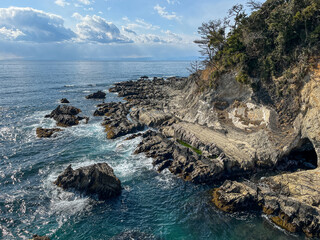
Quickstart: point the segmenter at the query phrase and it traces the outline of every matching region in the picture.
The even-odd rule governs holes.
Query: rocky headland
[[[214,190],[213,203],[222,210],[229,212],[248,210],[262,211],[270,216],[270,220],[291,232],[304,232],[309,236],[319,236],[319,216],[320,193],[318,187],[318,168],[320,147],[319,104],[320,100],[319,73],[320,65],[316,65],[304,79],[300,94],[296,96],[300,104],[299,110],[291,115],[287,112],[285,117],[274,104],[259,102],[259,94],[237,81],[235,73],[226,74],[216,81],[216,87],[199,92],[194,74],[187,78],[147,79],[117,83],[109,91],[117,94],[125,101],[99,104],[94,116],[102,116],[107,138],[112,139],[130,134],[127,139],[138,137],[142,140],[133,154],[143,153],[154,159],[153,164],[159,172],[166,169],[185,180],[197,183],[217,184],[223,180],[227,180],[221,187]],[[269,178],[253,179],[256,173],[269,175]],[[138,132],[149,127],[150,131]],[[227,179],[239,180],[239,182]]]

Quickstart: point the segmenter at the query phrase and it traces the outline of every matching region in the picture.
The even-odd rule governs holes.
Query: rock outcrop
[[[57,126],[64,127],[68,127],[76,125],[78,125],[81,120],[85,120],[86,124],[89,120],[89,118],[87,117],[77,116],[81,111],[81,110],[75,107],[66,105],[60,105],[48,115],[44,116],[47,118],[52,118],[57,122]]]
[[[214,87],[201,89],[194,74],[187,78],[149,79],[145,78],[135,81],[117,83],[109,91],[118,93],[126,102],[100,104],[94,115],[104,117],[103,125],[106,129],[108,138],[114,138],[132,133],[128,138],[140,137],[141,141],[134,153],[144,153],[149,157],[153,157],[153,163],[159,172],[167,168],[174,174],[186,180],[196,183],[215,183],[219,180],[248,176],[258,172],[276,171],[296,171],[300,169],[313,169],[318,167],[320,148],[320,104],[320,63],[305,76],[299,83],[299,93],[292,97],[290,101],[290,107],[284,107],[289,100],[282,101],[273,91],[274,86],[266,84],[260,87],[266,91],[257,91],[236,81],[236,73],[231,71],[222,75],[214,81]],[[215,193],[215,204],[225,211],[230,211],[252,209],[262,209],[261,204],[262,198],[267,203],[273,193],[262,193],[262,188],[249,182],[239,183],[228,182]],[[294,229],[286,223],[295,224],[295,231],[303,231],[307,234],[317,236],[317,228],[307,224],[314,224],[317,220],[307,223],[311,218],[296,212],[294,216],[289,214],[288,209],[281,208],[272,219],[287,230]],[[296,205],[291,209],[296,209],[305,204],[300,198],[295,198]],[[148,131],[144,133],[134,134],[145,127],[152,127],[155,131]],[[282,199],[290,204],[292,199],[283,194]],[[314,199],[320,202],[320,194],[315,191]],[[301,187],[302,181],[297,181],[295,188]],[[312,171],[305,171],[305,178],[310,175]],[[279,221],[285,219],[286,224],[282,226]],[[210,78],[204,72],[201,78]]]
[[[70,103],[68,99],[64,98],[63,98],[59,101],[62,103]]]
[[[112,168],[106,163],[100,163],[92,165],[73,170],[70,164],[61,175],[60,174],[54,184],[65,189],[73,189],[82,193],[89,195],[96,195],[99,199],[104,200],[120,195],[121,191],[121,183],[119,179],[115,176]]]
[[[220,187],[214,190],[213,195],[213,202],[221,210],[228,212],[255,210],[261,211],[268,216],[271,221],[290,232],[303,232],[309,237],[320,237],[320,184],[320,169],[303,171],[287,174],[281,174],[276,176],[261,179],[258,183],[246,182],[227,181]]]
[[[98,91],[96,92],[86,96],[86,99],[105,99],[106,95],[107,94],[101,91]]]
[[[38,138],[49,138],[53,136],[54,137],[55,135],[54,134],[63,130],[59,128],[47,129],[39,127],[39,128],[36,129],[36,133]]]

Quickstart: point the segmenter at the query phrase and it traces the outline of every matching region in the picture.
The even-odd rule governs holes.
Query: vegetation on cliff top
[[[275,78],[286,77],[292,78],[293,71],[295,76],[302,78],[305,74],[310,58],[317,55],[320,49],[320,0],[267,0],[264,4],[260,4],[254,1],[249,1],[247,6],[251,9],[251,15],[247,14],[245,6],[239,4],[234,6],[229,12],[228,17],[222,20],[216,20],[203,23],[198,32],[202,39],[194,41],[202,48],[201,52],[206,58],[204,62],[206,69],[210,69],[209,84],[222,74],[231,70],[236,70],[237,74],[236,79],[240,82],[255,85],[253,79],[258,78],[266,82]],[[297,66],[301,66],[299,70],[295,72],[290,69]]]

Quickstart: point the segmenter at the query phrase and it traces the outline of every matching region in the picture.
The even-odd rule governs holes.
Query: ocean
[[[102,101],[84,99],[85,96],[98,90],[107,92],[106,102],[113,101],[122,101],[113,93],[108,93],[108,88],[115,82],[138,79],[142,75],[153,77],[188,76],[189,62],[110,62],[104,61],[88,62],[22,61],[0,61],[0,239],[30,239],[33,234],[46,235],[53,239],[67,240],[96,239],[107,239],[125,231],[138,231],[152,234],[157,238],[166,240],[177,239],[185,240],[202,239],[232,240],[241,239],[298,239],[302,236],[288,234],[276,227],[264,217],[253,213],[227,214],[216,209],[211,202],[210,190],[216,186],[197,185],[181,180],[167,171],[159,173],[153,168],[151,159],[147,158],[142,154],[132,155],[139,139],[124,141],[124,137],[114,140],[108,140],[101,124],[102,118],[92,116],[97,104]],[[121,196],[107,201],[97,201],[81,194],[62,190],[52,183],[70,163],[75,168],[101,162],[107,162],[112,168],[124,187]],[[57,107],[61,98],[67,98],[72,106],[80,108],[84,115],[91,117],[89,123],[64,129],[56,138],[46,139],[38,139],[35,132],[37,127],[55,128],[55,121],[43,117]]]

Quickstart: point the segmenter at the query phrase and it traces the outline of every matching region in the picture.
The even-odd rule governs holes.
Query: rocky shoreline
[[[102,124],[105,128],[107,138],[113,139],[130,134],[127,139],[139,137],[141,141],[133,154],[143,153],[148,157],[153,158],[153,164],[159,172],[167,169],[175,175],[185,180],[200,184],[217,184],[223,180],[227,180],[222,186],[213,191],[213,203],[220,209],[227,212],[254,210],[264,212],[274,223],[290,232],[304,232],[307,236],[319,237],[320,191],[318,187],[318,159],[317,154],[319,150],[318,137],[314,135],[316,126],[310,126],[315,117],[307,115],[318,106],[311,106],[298,117],[292,126],[283,126],[278,121],[278,113],[272,106],[255,103],[252,91],[235,81],[233,75],[223,76],[214,90],[210,89],[199,93],[192,74],[189,78],[146,79],[118,83],[108,90],[119,95],[124,101],[99,104],[94,115],[103,117]],[[256,173],[276,175],[253,182],[249,179]],[[237,182],[227,179],[241,179],[245,177],[249,180]],[[149,127],[149,131],[139,132]],[[310,75],[316,81],[316,76]]]
[[[93,115],[101,118],[108,140],[126,136],[126,141],[138,137],[140,141],[133,154],[143,153],[153,159],[153,165],[160,172],[166,169],[178,177],[196,184],[207,184],[216,185],[225,181],[221,186],[213,190],[212,201],[215,206],[224,212],[255,211],[266,214],[274,223],[290,232],[303,232],[309,237],[320,237],[320,173],[318,169],[320,145],[320,118],[318,114],[320,107],[320,87],[315,87],[314,82],[320,81],[318,71],[312,71],[300,95],[301,109],[292,125],[284,124],[280,120],[279,113],[272,104],[259,104],[252,90],[237,82],[234,75],[229,72],[217,80],[215,88],[199,91],[194,75],[187,78],[172,77],[168,79],[143,77],[139,80],[116,83],[108,92],[117,93],[121,101],[115,102],[99,103]],[[121,191],[121,184],[108,165],[104,166],[100,164],[74,170],[70,166],[56,179],[55,184],[65,189],[72,189],[88,195],[94,195],[103,200],[119,195]],[[68,105],[57,106],[47,117],[55,119],[58,126],[66,127],[76,125],[82,120],[89,121],[88,117],[77,116],[82,110]],[[62,129],[46,129],[38,128],[37,133],[38,137],[51,137]],[[105,94],[100,91],[85,97],[89,99],[105,99]],[[264,177],[255,178],[257,174]]]

